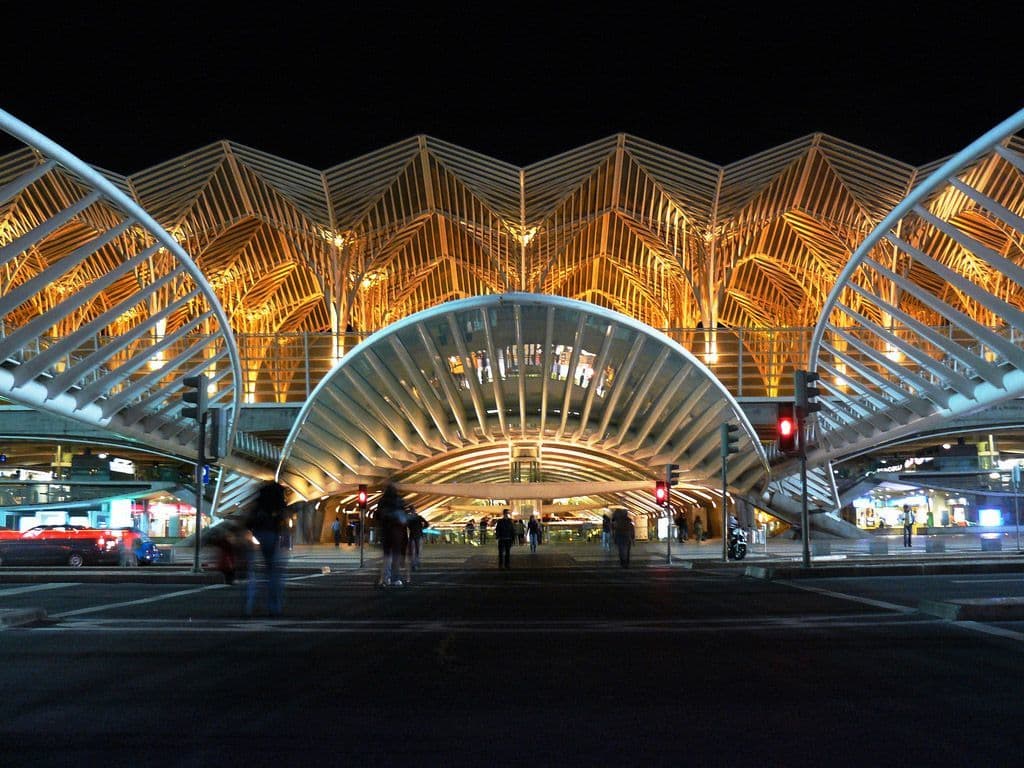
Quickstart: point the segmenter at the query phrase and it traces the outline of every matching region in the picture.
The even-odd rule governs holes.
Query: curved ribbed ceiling
[[[663,476],[666,463],[681,466],[680,492],[721,486],[720,424],[738,425],[740,453],[729,458],[729,486],[744,494],[762,486],[767,478],[767,461],[756,434],[737,403],[703,364],[671,339],[632,319],[594,305],[544,295],[512,293],[445,303],[399,321],[351,350],[319,385],[301,412],[285,446],[279,478],[307,498],[351,492],[362,482],[375,489],[388,479],[436,505],[464,495],[479,498],[617,498],[637,492],[639,506],[650,504],[650,478]]]

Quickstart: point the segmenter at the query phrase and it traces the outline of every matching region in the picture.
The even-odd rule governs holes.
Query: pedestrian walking
[[[471,519],[465,524],[465,537],[466,543],[472,544],[474,543],[475,527],[475,521]]]
[[[342,525],[340,520],[340,516],[336,516],[335,520],[331,523],[331,528],[333,536],[334,546],[339,549],[342,536]]]
[[[531,517],[527,527],[531,551],[531,553],[535,553],[541,537],[541,526],[536,516],[531,516]]]
[[[909,504],[904,504],[902,517],[903,527],[903,546],[907,548],[912,548],[912,532],[914,521],[914,514]]]
[[[635,537],[635,527],[626,509],[618,508],[612,511],[611,521],[613,538],[618,552],[620,565],[625,568],[629,566],[632,543]]]
[[[140,546],[140,537],[133,526],[122,530],[121,540],[119,546],[119,565],[122,567],[134,567],[138,566],[138,550]]]
[[[611,519],[607,513],[602,514],[602,525],[601,542],[603,550],[607,551],[611,551],[611,539],[612,535],[611,530]]]
[[[685,514],[681,513],[680,515],[679,530],[679,538],[680,542],[684,542],[688,540],[689,536],[688,524],[687,519]]]
[[[489,518],[483,517],[480,522],[480,545],[486,545],[487,539],[487,535],[489,524]]]
[[[675,515],[674,519],[674,523],[676,527],[677,541],[681,544],[685,539],[684,533],[685,527],[685,518],[681,510],[678,510]]]
[[[418,512],[415,506],[409,504],[407,521],[408,533],[408,549],[407,554],[409,571],[418,570],[420,562],[422,544],[423,536],[423,532],[427,525],[426,521]]]
[[[700,515],[695,515],[693,530],[695,538],[698,544],[702,543],[704,534],[703,523]]]
[[[515,529],[514,524],[510,516],[510,509],[503,509],[502,517],[495,523],[495,535],[498,545],[498,551],[499,569],[510,569],[510,553],[515,534]]]
[[[285,490],[283,485],[269,480],[261,486],[254,506],[248,517],[246,526],[258,543],[265,569],[265,587],[268,612],[272,616],[280,616],[283,608],[283,558],[281,543],[285,522]],[[257,597],[256,557],[249,557],[248,578],[246,594],[245,616],[252,617]]]
[[[514,522],[516,537],[516,546],[522,546],[525,544],[526,530],[525,524],[521,518],[517,518]]]
[[[404,504],[394,484],[389,482],[385,487],[377,506],[378,534],[380,538],[382,549],[381,570],[378,585],[386,587],[395,586],[403,586],[401,575],[403,555],[407,542],[407,517]]]

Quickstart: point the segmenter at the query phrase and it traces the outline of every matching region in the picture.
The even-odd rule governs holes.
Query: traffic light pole
[[[666,474],[665,480],[666,488],[666,500],[664,508],[668,517],[667,534],[667,564],[671,566],[672,558],[671,550],[672,532],[672,523],[673,521],[671,499],[672,475],[673,465],[667,465],[665,470]]]
[[[366,515],[365,514],[368,502],[367,489],[365,484],[359,484],[357,492],[357,502],[360,514],[360,568],[364,567],[364,560],[365,524]]]
[[[722,555],[724,563],[728,561],[728,531],[727,508],[727,464],[728,456],[724,454],[721,458],[722,500],[722,511],[721,515],[722,529]]]
[[[196,510],[194,558],[193,563],[193,573],[201,573],[200,555],[202,527],[202,517],[204,488],[203,484],[204,466],[206,462],[205,452],[206,430],[206,415],[204,411],[200,414],[199,427],[199,445],[197,453],[197,462],[195,468]]]
[[[208,408],[207,378],[203,373],[182,378],[182,384],[186,390],[182,395],[183,406],[180,412],[180,417],[194,420],[198,426],[198,439],[197,458],[194,477],[196,498],[195,502],[196,516],[194,530],[194,547],[193,572],[198,574],[201,570],[200,555],[202,527],[202,515],[204,488],[204,467],[206,463],[206,431]]]
[[[798,426],[798,437],[800,460],[801,492],[801,527],[802,549],[802,565],[805,569],[810,567],[809,530],[808,498],[807,489],[807,464],[805,430],[803,417],[799,413],[797,418]]]
[[[720,455],[722,463],[722,510],[721,514],[722,522],[722,550],[723,562],[728,560],[729,531],[727,509],[727,463],[729,455],[733,453],[739,453],[738,444],[731,434],[739,430],[738,425],[723,423],[720,426]]]
[[[359,506],[360,521],[359,532],[359,543],[360,553],[359,566],[361,569],[364,565],[364,552],[365,530],[365,508],[361,503]]]
[[[1012,475],[1012,483],[1014,494],[1014,503],[1016,527],[1017,551],[1021,552],[1020,521],[1019,500],[1021,480],[1021,466],[1018,464],[1013,466]]]
[[[816,399],[820,394],[819,387],[813,386],[820,378],[816,371],[796,370],[794,376],[795,401],[794,406],[797,423],[797,435],[801,469],[801,509],[802,555],[804,569],[810,567],[810,553],[809,542],[810,532],[808,508],[807,470],[807,444],[806,425],[807,417],[812,413],[820,410],[821,406]]]

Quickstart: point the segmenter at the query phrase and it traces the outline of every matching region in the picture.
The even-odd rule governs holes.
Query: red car
[[[14,539],[0,540],[0,565],[67,565],[78,567],[88,564],[117,564],[120,559],[120,532],[69,525],[42,525],[33,527]]]

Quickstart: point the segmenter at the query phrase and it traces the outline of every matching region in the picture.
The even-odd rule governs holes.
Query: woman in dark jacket
[[[285,522],[285,487],[277,482],[267,481],[260,489],[256,503],[249,516],[247,526],[258,543],[265,564],[266,576],[267,605],[270,616],[280,616],[283,606],[283,569],[281,561],[280,539]],[[255,607],[257,584],[255,569],[255,558],[250,557],[245,616],[252,616]]]
[[[403,586],[401,577],[402,561],[408,538],[407,517],[404,504],[393,483],[387,483],[377,506],[377,519],[383,554],[381,564],[380,586]]]

